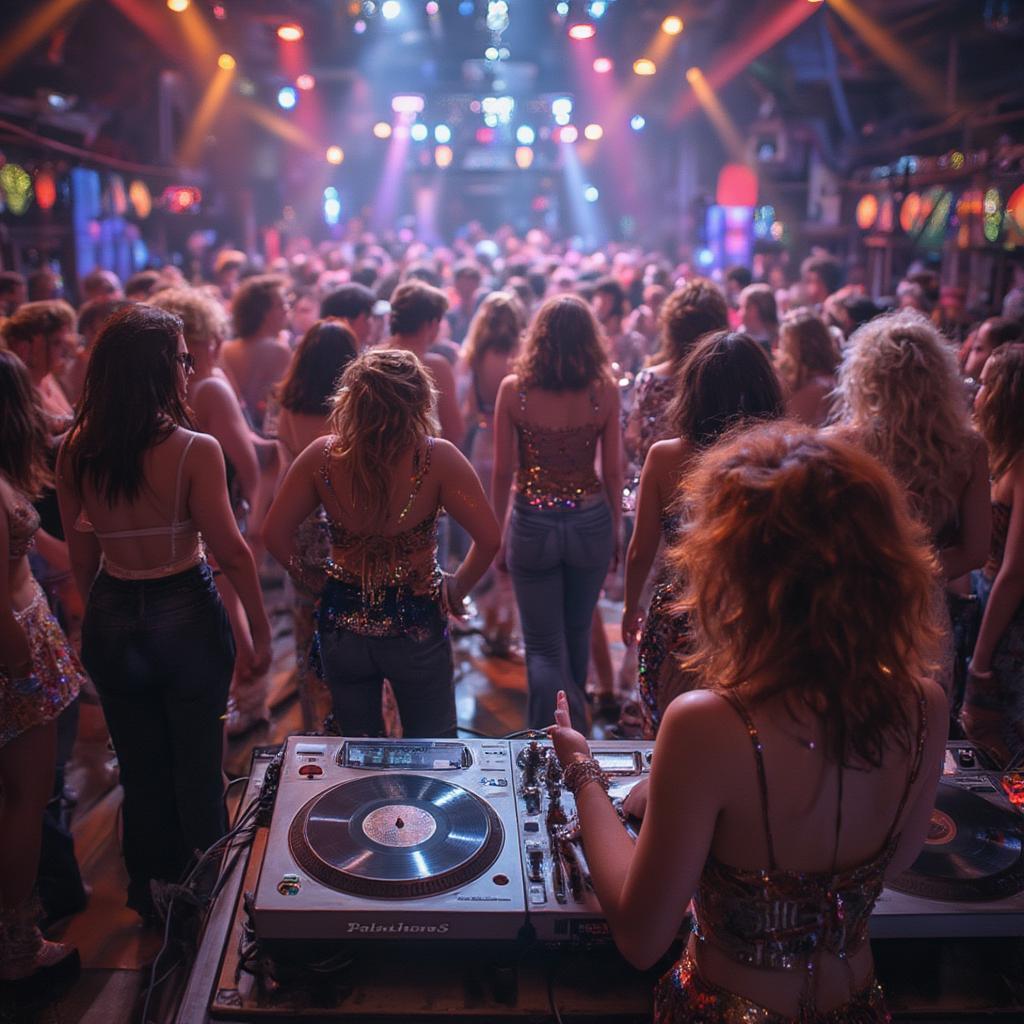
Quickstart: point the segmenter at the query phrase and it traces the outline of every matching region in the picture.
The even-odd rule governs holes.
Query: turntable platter
[[[394,899],[434,895],[457,887],[481,875],[495,860],[504,840],[499,818],[487,803],[462,787],[435,778],[406,774],[368,776],[332,787],[306,803],[293,820],[288,837],[290,850],[301,867],[312,877],[332,888],[360,896]]]
[[[908,871],[888,884],[890,888],[910,895],[949,901],[984,901],[1002,899],[1024,889],[1024,821],[1014,814],[952,784],[944,782],[940,784],[924,847],[919,857]]]

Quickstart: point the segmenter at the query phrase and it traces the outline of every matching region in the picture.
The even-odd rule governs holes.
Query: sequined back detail
[[[33,543],[34,537],[40,526],[40,517],[33,505],[19,495],[15,494],[13,508],[8,511],[9,551],[9,560],[15,561],[26,555]]]
[[[886,1007],[880,986],[873,978],[844,1004],[829,1011],[811,1011],[792,1017],[772,1011],[754,1002],[711,983],[701,975],[689,952],[661,980],[655,993],[654,1024],[888,1024],[892,1019]]]
[[[521,418],[516,424],[519,447],[519,466],[516,473],[516,490],[530,505],[540,508],[576,508],[587,497],[601,492],[602,486],[594,468],[597,445],[603,425],[595,422],[567,428],[552,428],[530,423],[526,419],[527,390],[521,387],[519,393]],[[596,386],[590,393],[591,408],[596,415],[600,410]]]
[[[838,797],[832,870],[822,873],[785,870],[777,866],[770,815],[762,746],[755,725],[743,705],[734,696],[725,697],[746,725],[754,750],[769,863],[769,870],[740,869],[708,857],[695,897],[695,932],[700,940],[710,942],[738,963],[764,969],[813,971],[814,960],[825,951],[845,960],[864,945],[868,936],[868,919],[883,886],[884,873],[900,840],[896,829],[921,766],[925,733],[925,695],[919,694],[919,722],[916,745],[904,790],[883,846],[875,856],[857,867],[836,871],[842,808],[842,767],[838,773]]]
[[[358,589],[360,606],[346,626],[366,635],[392,635],[396,627],[393,607],[401,604],[403,597],[413,595],[438,600],[440,592],[441,573],[436,561],[438,508],[413,527],[391,534],[376,533],[364,534],[348,530],[340,521],[341,505],[330,478],[329,462],[334,439],[325,448],[321,476],[331,500],[324,503],[331,542],[331,555],[325,566],[328,577]],[[425,450],[414,457],[412,487],[408,498],[395,523],[402,523],[410,511],[430,469],[433,438],[427,438]]]
[[[989,554],[983,569],[984,574],[990,581],[995,578],[1002,564],[1012,511],[1011,506],[1000,502],[992,502],[992,529]]]

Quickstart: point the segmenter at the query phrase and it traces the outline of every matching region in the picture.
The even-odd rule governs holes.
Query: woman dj
[[[637,967],[648,968],[669,949],[693,897],[695,927],[681,959],[659,983],[654,1011],[657,1024],[878,1022],[889,1020],[874,973],[866,923],[885,880],[908,869],[921,848],[935,796],[948,712],[944,692],[928,675],[937,631],[930,612],[935,560],[894,479],[876,460],[848,443],[787,423],[738,434],[705,454],[685,487],[692,520],[670,555],[686,584],[682,604],[695,622],[694,650],[684,666],[701,674],[707,688],[682,695],[668,706],[658,735],[643,828],[635,848],[605,793],[603,776],[583,737],[571,729],[565,699],[560,698],[552,735],[568,788],[575,795],[593,884],[621,953]]]

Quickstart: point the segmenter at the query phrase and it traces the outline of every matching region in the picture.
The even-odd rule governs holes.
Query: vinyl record
[[[1024,821],[1013,813],[951,783],[943,782],[939,787],[935,806],[922,852],[909,870],[888,885],[894,890],[915,896],[948,901],[984,901],[1002,899],[1015,894],[1024,888]]]
[[[499,818],[486,802],[459,786],[430,777],[406,774],[368,776],[335,786],[311,799],[297,814],[289,830],[289,847],[298,864],[310,875],[331,888],[361,896],[398,899],[432,895],[458,887],[479,876],[496,858],[504,840]]]

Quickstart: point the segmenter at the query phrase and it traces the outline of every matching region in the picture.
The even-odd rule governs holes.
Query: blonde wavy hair
[[[955,353],[931,323],[917,311],[906,309],[876,318],[859,328],[849,339],[839,369],[836,393],[838,423],[852,429],[862,445],[887,465],[907,489],[914,512],[935,531],[955,519],[962,486],[970,474],[973,435]]]
[[[331,430],[336,436],[330,455],[349,472],[353,504],[382,520],[387,517],[393,481],[387,470],[392,469],[404,453],[422,446],[428,436],[438,436],[440,431],[435,415],[436,391],[424,366],[414,354],[402,350],[387,349],[368,352],[350,362],[340,380],[328,422]]]
[[[514,355],[518,350],[527,319],[524,307],[518,297],[510,292],[495,292],[488,295],[481,303],[471,322],[463,352],[463,360],[468,367],[475,368],[481,358],[489,351],[495,351],[501,354]]]
[[[215,348],[228,334],[229,322],[226,312],[211,296],[197,289],[185,287],[163,289],[149,297],[149,304],[178,316],[183,324],[183,333],[187,348],[193,348],[206,344]]]

